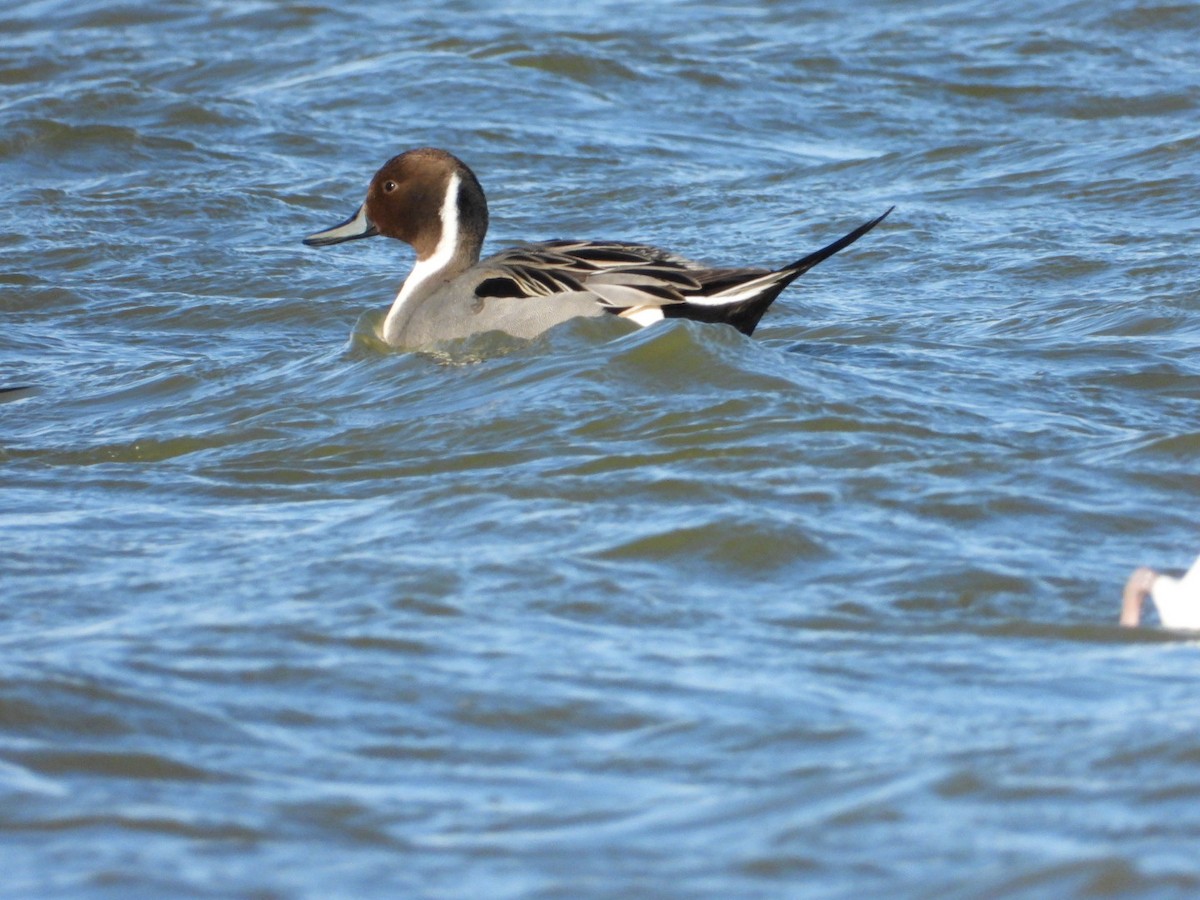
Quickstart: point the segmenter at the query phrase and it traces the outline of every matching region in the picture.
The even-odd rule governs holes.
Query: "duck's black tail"
[[[790,283],[829,257],[852,244],[880,223],[895,209],[894,205],[878,217],[865,223],[827,246],[775,271],[751,275],[709,297],[702,303],[691,301],[682,304],[663,306],[663,314],[669,317],[683,317],[708,322],[722,322],[732,325],[747,336],[751,335],[769,306]]]
[[[896,208],[892,206],[876,219],[867,222],[825,247],[802,258],[780,270],[780,273],[787,273],[787,283],[806,272],[829,257],[852,244],[884,220]]]

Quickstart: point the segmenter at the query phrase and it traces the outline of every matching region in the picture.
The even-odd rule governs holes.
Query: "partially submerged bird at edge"
[[[1124,589],[1119,622],[1122,626],[1135,627],[1140,624],[1146,598],[1152,599],[1163,627],[1170,630],[1189,631],[1200,631],[1200,558],[1197,558],[1189,570],[1180,578],[1160,573],[1148,567],[1140,567],[1131,574]]]
[[[865,235],[891,212],[891,208],[825,247],[778,269],[710,266],[652,246],[615,241],[559,240],[522,244],[480,260],[480,253],[488,225],[487,203],[478,179],[468,166],[445,150],[422,148],[405,152],[389,160],[372,178],[364,204],[345,222],[304,239],[308,246],[324,246],[381,234],[411,244],[418,258],[384,319],[381,338],[391,346],[413,348],[493,330],[528,339],[563,321],[582,316],[617,315],[644,326],[668,318],[687,318],[703,322],[725,323],[750,336],[770,304],[797,277]]]

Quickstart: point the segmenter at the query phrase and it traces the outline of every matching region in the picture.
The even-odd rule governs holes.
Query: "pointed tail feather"
[[[829,257],[850,245],[867,233],[886,218],[896,207],[892,206],[880,216],[863,224],[846,235],[825,247],[806,256],[783,268],[779,271],[788,273],[792,276],[789,281],[801,275]]]
[[[684,317],[706,322],[725,322],[750,337],[769,306],[791,282],[824,260],[853,243],[880,223],[895,209],[894,205],[877,218],[865,223],[843,237],[787,266],[721,292],[705,301],[662,306],[662,314],[666,317]]]

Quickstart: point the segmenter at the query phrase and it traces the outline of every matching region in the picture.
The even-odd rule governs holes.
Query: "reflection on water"
[[[177,3],[147,8],[35,3],[0,14],[0,310],[0,644],[0,842],[13,895],[151,893],[553,896],[944,894],[1126,895],[1194,892],[1198,744],[1186,712],[1197,659],[1194,640],[1160,631],[1116,628],[1120,588],[1135,563],[1181,570],[1196,553],[1197,432],[1193,254],[1199,14],[1178,4],[872,7],[861,14],[776,3],[743,9],[602,5],[561,14],[528,4],[420,9]],[[393,353],[376,339],[378,320],[412,258],[398,242],[358,242],[336,255],[308,252],[298,241],[340,213],[385,155],[426,143],[456,151],[480,174],[492,207],[491,249],[522,238],[603,237],[652,242],[714,263],[778,265],[895,202],[899,209],[866,240],[808,274],[777,301],[754,337],[683,321],[639,331],[620,321],[575,321],[528,343],[488,334],[434,353]]]

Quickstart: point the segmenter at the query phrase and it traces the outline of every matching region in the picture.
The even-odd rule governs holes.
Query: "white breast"
[[[459,232],[458,208],[460,177],[456,171],[451,175],[439,213],[441,221],[441,234],[434,253],[424,259],[418,259],[403,284],[388,313],[383,326],[383,340],[391,344],[398,344],[403,326],[408,317],[405,304],[429,278],[434,277],[452,261],[458,248]]]

